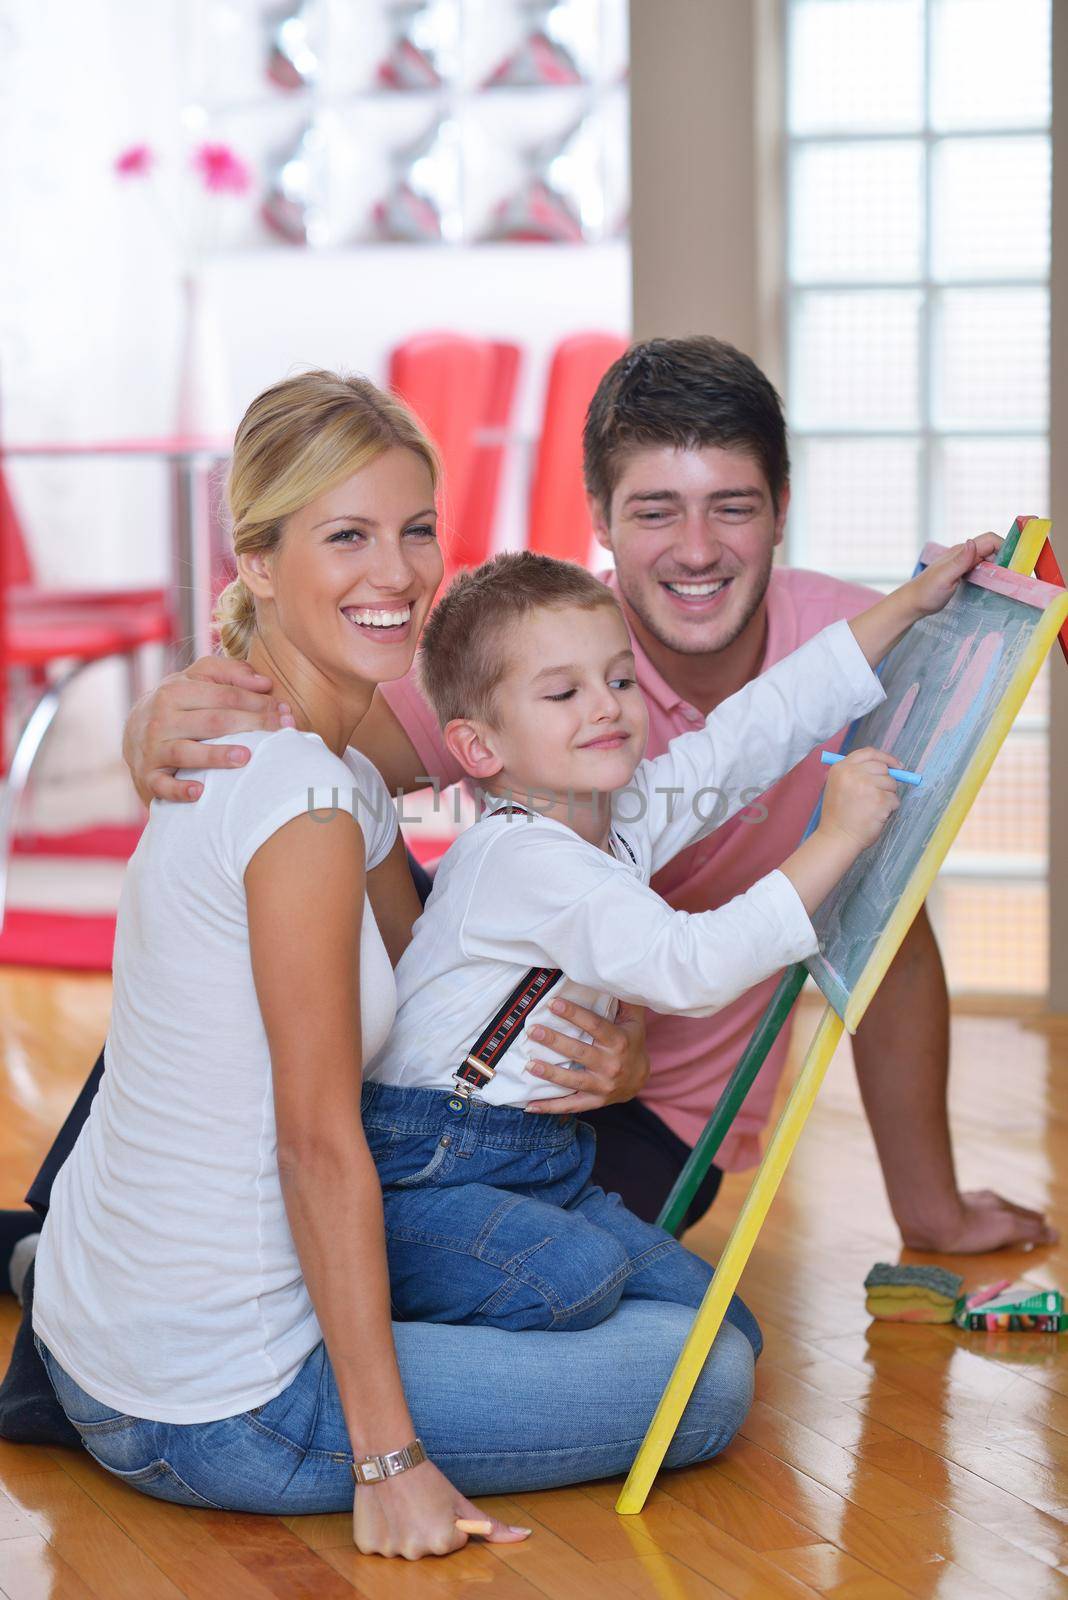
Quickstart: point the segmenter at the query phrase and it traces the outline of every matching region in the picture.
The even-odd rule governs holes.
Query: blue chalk
[[[889,776],[895,780],[911,786],[919,786],[923,782],[922,775],[909,771],[891,767],[887,769]],[[841,754],[824,750],[821,754],[821,761],[824,766],[831,766],[837,764],[846,758]]]

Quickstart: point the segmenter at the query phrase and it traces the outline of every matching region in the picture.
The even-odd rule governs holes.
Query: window
[[[1048,502],[1048,344],[1050,241],[1050,0],[787,0],[787,397],[795,460],[790,561],[885,588],[907,576],[928,537],[947,543],[989,528],[1004,535],[1017,513],[1045,514]],[[1016,724],[949,859],[930,902],[954,988],[1044,992],[1047,979],[1046,845],[1048,793],[1045,672]]]

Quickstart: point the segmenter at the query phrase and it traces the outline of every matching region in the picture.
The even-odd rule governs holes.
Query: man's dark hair
[[[773,385],[750,358],[730,345],[711,336],[696,335],[687,338],[650,340],[633,345],[604,375],[589,406],[583,433],[583,465],[586,486],[607,515],[624,457],[632,450],[658,445],[693,450],[708,445],[749,450],[763,468],[776,510],[789,476],[789,454],[781,400]]]

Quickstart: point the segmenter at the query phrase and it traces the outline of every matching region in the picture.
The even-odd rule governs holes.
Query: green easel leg
[[[803,963],[797,963],[785,972],[708,1122],[669,1195],[657,1220],[659,1226],[677,1235],[692,1200],[801,991],[807,974]]]
[[[1006,567],[1010,565],[1014,553],[1021,536],[1021,528],[1015,523],[1004,541],[995,561],[996,565]]]

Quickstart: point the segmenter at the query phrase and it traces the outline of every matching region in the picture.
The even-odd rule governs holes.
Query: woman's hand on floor
[[[532,1075],[574,1091],[564,1096],[530,1102],[525,1109],[533,1113],[561,1115],[578,1114],[636,1097],[649,1078],[650,1066],[645,1044],[645,1008],[620,1001],[615,1023],[571,1001],[555,1000],[550,1009],[590,1035],[590,1044],[571,1035],[538,1025],[529,1030],[530,1038],[559,1052],[576,1065],[570,1067],[539,1060],[529,1062],[527,1069]]]
[[[486,1515],[460,1494],[432,1462],[427,1461],[380,1484],[356,1488],[353,1515],[353,1539],[361,1553],[416,1560],[426,1555],[445,1555],[466,1545],[469,1535],[457,1528],[457,1520],[467,1520],[489,1526],[484,1536],[491,1543],[519,1542],[529,1536],[530,1528],[510,1527]]]

